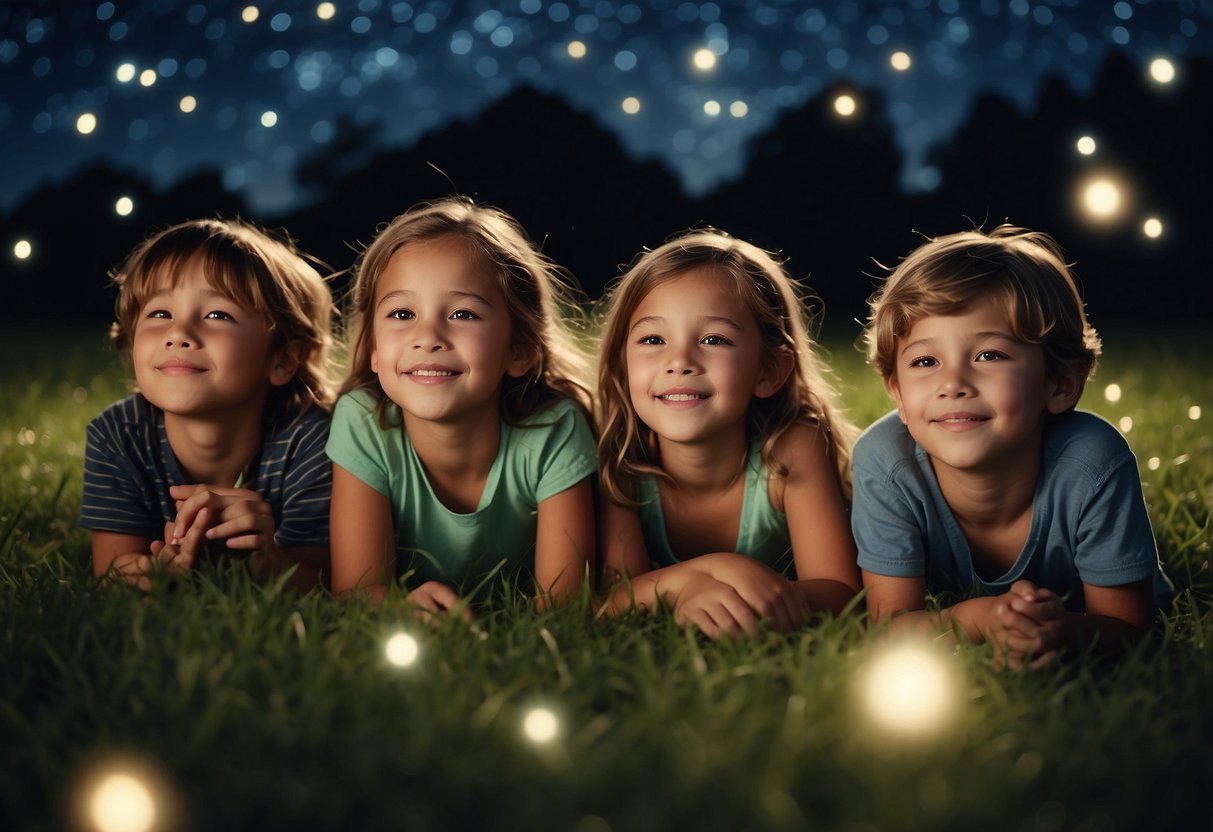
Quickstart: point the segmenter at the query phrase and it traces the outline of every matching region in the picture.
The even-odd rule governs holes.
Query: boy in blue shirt
[[[869,358],[883,377],[898,409],[872,425],[855,444],[853,525],[870,615],[876,622],[897,615],[897,626],[946,626],[977,642],[992,641],[998,657],[1012,666],[1049,664],[1067,644],[1126,645],[1144,633],[1156,605],[1169,601],[1170,586],[1160,566],[1133,455],[1118,430],[1098,416],[1074,410],[1101,350],[1099,338],[1088,322],[1076,284],[1055,243],[1045,235],[1003,225],[992,232],[968,231],[931,240],[907,256],[873,298],[865,336]],[[958,593],[966,599],[935,612],[926,611],[926,594]]]

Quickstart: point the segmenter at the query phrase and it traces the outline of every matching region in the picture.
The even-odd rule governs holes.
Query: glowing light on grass
[[[116,200],[114,208],[116,214],[121,217],[129,216],[134,211],[134,202],[129,196],[122,196]]]
[[[741,100],[736,100],[731,103],[729,109],[730,114],[735,118],[742,118],[746,116],[748,112],[748,106],[746,102]]]
[[[569,42],[566,48],[567,54],[574,59],[583,59],[587,54],[588,50],[586,44],[579,40],[574,40]]]
[[[1156,456],[1148,458],[1147,463],[1147,469],[1152,471],[1156,471],[1160,468],[1161,462],[1160,458]]]
[[[97,123],[96,116],[90,112],[84,112],[76,119],[76,130],[82,135],[89,135],[96,129]]]
[[[258,19],[260,12],[257,6],[253,5],[245,6],[241,13],[241,19],[246,23],[253,23]]]
[[[1162,221],[1155,217],[1149,217],[1143,224],[1142,229],[1145,236],[1151,239],[1158,239],[1164,231]]]
[[[833,106],[836,113],[844,118],[848,118],[855,114],[857,107],[857,102],[853,96],[845,94],[841,94],[834,99]]]
[[[890,65],[895,71],[904,72],[910,69],[912,65],[912,60],[909,54],[904,51],[896,51],[890,55]]]
[[[102,778],[97,784],[88,802],[88,815],[98,832],[146,832],[152,828],[157,818],[156,801],[149,786],[140,778],[126,772],[114,772]]]
[[[908,642],[891,643],[872,656],[868,665],[857,678],[861,700],[867,715],[874,725],[886,733],[908,739],[922,738],[936,732],[956,716],[960,697],[960,681],[953,666],[927,646]]]
[[[698,70],[704,72],[708,72],[714,69],[717,64],[717,55],[709,48],[704,47],[698,49],[693,53],[692,60],[693,66]]]
[[[1106,386],[1104,392],[1104,396],[1107,401],[1111,403],[1115,403],[1119,402],[1122,396],[1122,389],[1118,384],[1113,383]]]
[[[1156,82],[1160,84],[1169,84],[1175,79],[1176,71],[1174,64],[1168,59],[1160,57],[1153,60],[1149,66],[1149,75]]]
[[[538,744],[543,744],[549,742],[555,738],[559,732],[559,722],[555,714],[549,709],[541,707],[536,707],[527,712],[524,717],[522,727],[524,735],[531,741]]]
[[[637,114],[641,108],[641,104],[638,98],[630,96],[622,100],[621,107],[624,113],[631,115]]]
[[[705,114],[711,117],[719,116],[722,110],[721,104],[715,100],[709,100],[704,103],[703,107]]]
[[[1202,413],[1201,407],[1197,405],[1189,406],[1188,413],[1188,418],[1193,421],[1197,421],[1201,419]]]
[[[197,101],[195,97],[191,95],[186,95],[180,99],[178,106],[181,112],[186,114],[194,112],[197,106]]]
[[[136,74],[136,67],[131,63],[127,62],[119,65],[115,72],[116,80],[122,83],[128,83],[134,79]]]
[[[151,87],[157,82],[157,74],[155,70],[149,68],[140,73],[139,78],[140,85],[144,87]]]
[[[1127,434],[1132,430],[1133,424],[1133,419],[1128,416],[1124,416],[1119,420],[1118,425],[1121,432]]]
[[[31,242],[26,239],[19,239],[14,243],[12,251],[14,256],[19,260],[25,260],[31,257],[33,250]]]
[[[1088,156],[1095,154],[1097,146],[1094,138],[1088,135],[1084,135],[1079,138],[1076,143],[1076,149],[1081,155]]]
[[[403,632],[395,634],[389,638],[385,646],[385,654],[388,661],[393,665],[399,667],[407,667],[412,665],[416,660],[419,654],[419,644],[413,636]]]
[[[265,111],[260,118],[261,125],[267,128],[272,128],[278,123],[278,116],[276,112],[272,111]]]
[[[336,8],[334,4],[330,2],[321,2],[316,9],[316,14],[319,19],[324,20],[330,20],[335,16]]]

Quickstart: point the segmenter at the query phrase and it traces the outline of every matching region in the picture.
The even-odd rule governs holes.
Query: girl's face
[[[172,415],[210,418],[251,408],[262,409],[270,386],[289,383],[293,375],[274,352],[268,320],[260,312],[244,307],[215,288],[206,277],[198,257],[185,262],[174,286],[164,277],[141,307],[132,339],[132,359],[139,389],[151,403]]]
[[[703,444],[731,431],[743,431],[749,406],[754,395],[769,395],[762,371],[762,342],[755,317],[727,289],[724,276],[711,269],[696,269],[658,284],[640,301],[627,324],[625,356],[631,402],[639,418],[665,442]]]
[[[385,394],[409,416],[426,421],[452,423],[498,413],[500,389],[505,375],[520,376],[526,373],[529,363],[516,357],[511,345],[510,318],[506,300],[495,276],[456,239],[443,238],[409,243],[395,252],[379,277],[372,311],[374,348],[371,357],[371,370],[377,374]]]

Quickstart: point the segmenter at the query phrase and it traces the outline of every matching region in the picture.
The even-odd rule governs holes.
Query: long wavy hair
[[[335,396],[332,326],[336,308],[327,282],[287,236],[281,238],[243,220],[202,219],[187,221],[159,231],[137,246],[109,276],[119,290],[111,336],[115,347],[129,359],[135,330],[144,304],[165,282],[174,287],[187,264],[197,259],[210,286],[241,305],[264,316],[271,335],[271,350],[276,353],[291,347],[301,350],[295,378],[283,387],[273,387],[266,402],[266,414],[272,423],[290,422],[313,406],[330,407]]]
[[[600,484],[605,494],[616,503],[635,506],[637,478],[647,475],[669,480],[661,465],[656,434],[638,418],[629,394],[626,346],[629,323],[637,307],[656,286],[700,269],[712,269],[727,281],[740,307],[750,310],[759,327],[763,362],[773,364],[782,350],[795,357],[793,368],[783,385],[769,398],[753,397],[747,412],[746,429],[749,440],[760,439],[762,461],[775,476],[785,476],[787,470],[774,459],[774,446],[791,426],[802,422],[817,427],[829,443],[829,454],[845,493],[849,494],[850,450],[858,431],[842,412],[837,393],[827,379],[829,371],[810,338],[811,322],[806,296],[771,253],[710,227],[683,233],[654,250],[640,254],[602,302],[602,329],[596,405]]]
[[[388,400],[370,363],[374,348],[373,311],[378,283],[392,256],[406,245],[451,237],[466,243],[470,256],[479,258],[492,269],[504,296],[509,313],[511,346],[534,357],[529,373],[522,378],[504,377],[501,392],[501,417],[512,425],[560,398],[571,400],[590,417],[590,365],[578,339],[578,329],[584,329],[584,314],[575,301],[577,291],[571,276],[538,250],[515,219],[496,207],[478,204],[463,196],[418,204],[383,227],[355,265],[355,278],[351,292],[350,370],[341,392],[366,390],[378,401],[380,422],[386,426]]]

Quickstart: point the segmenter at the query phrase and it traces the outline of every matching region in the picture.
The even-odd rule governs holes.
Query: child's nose
[[[945,371],[940,380],[939,392],[940,396],[958,398],[971,397],[974,391],[970,384],[966,373],[961,369]]]
[[[694,374],[697,369],[697,364],[688,350],[684,350],[674,349],[670,355],[666,370],[666,374],[676,374],[687,375]]]
[[[197,338],[191,327],[184,321],[180,319],[174,319],[172,324],[167,334],[166,347],[187,347],[196,346],[197,342]]]
[[[425,350],[433,352],[449,349],[449,343],[440,323],[419,323],[414,329],[414,349]]]

